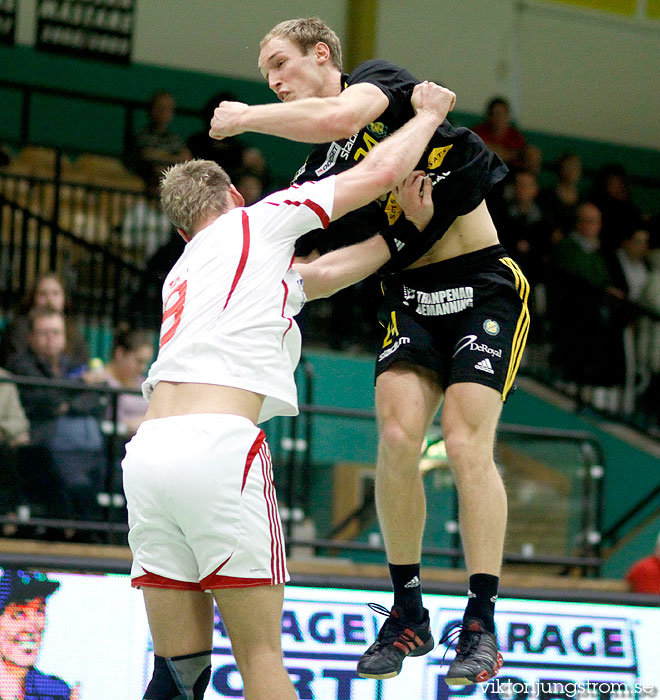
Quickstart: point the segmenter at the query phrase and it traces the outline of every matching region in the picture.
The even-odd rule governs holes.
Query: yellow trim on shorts
[[[526,344],[530,321],[530,316],[528,307],[529,283],[515,261],[508,257],[504,257],[499,259],[503,264],[510,268],[514,275],[516,284],[516,289],[522,301],[522,308],[517,323],[513,339],[510,360],[504,387],[502,391],[502,399],[504,402],[513,384],[519,368],[524,349]]]

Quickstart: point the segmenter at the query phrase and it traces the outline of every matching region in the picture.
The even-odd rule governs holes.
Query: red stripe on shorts
[[[179,590],[186,590],[199,591],[203,590],[198,582],[181,581],[148,572],[143,568],[145,574],[131,580],[131,585],[136,588],[145,587],[152,587]]]
[[[284,582],[284,560],[283,541],[280,523],[278,515],[277,505],[272,475],[272,464],[267,444],[263,444],[266,449],[262,449],[259,454],[262,465],[262,470],[264,481],[264,497],[266,501],[271,539],[271,583],[276,584]]]
[[[242,482],[241,493],[243,492],[250,468],[266,437],[263,431],[260,432],[253,444],[247,455],[244,470]]]

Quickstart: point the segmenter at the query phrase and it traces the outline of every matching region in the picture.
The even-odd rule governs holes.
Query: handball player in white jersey
[[[378,145],[358,165],[339,175],[276,192],[248,208],[222,169],[209,161],[190,161],[169,168],[161,184],[161,205],[188,244],[163,283],[163,316],[159,353],[142,388],[151,402],[144,422],[128,445],[123,467],[133,558],[132,585],[143,590],[155,655],[154,673],[144,697],[153,700],[201,699],[209,682],[213,626],[213,597],[217,601],[243,681],[246,700],[294,700],[297,695],[283,666],[280,637],[284,583],[288,577],[268,446],[258,424],[276,415],[296,415],[298,408],[293,373],[300,355],[300,335],[293,316],[307,299],[328,295],[371,274],[390,258],[389,248],[381,236],[329,253],[308,264],[292,266],[296,238],[369,202],[405,180],[405,187],[416,187],[422,201],[431,194],[420,186],[422,174],[409,176],[432,135],[456,100],[452,92],[431,83],[418,85],[411,99],[417,115],[398,131]]]

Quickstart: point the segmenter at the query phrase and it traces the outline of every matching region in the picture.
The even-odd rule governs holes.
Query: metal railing
[[[124,452],[125,437],[117,420],[118,397],[122,394],[139,394],[125,389],[83,384],[78,381],[12,376],[0,378],[0,382],[11,382],[18,386],[39,387],[76,392],[92,392],[108,397],[109,420],[104,422],[106,441],[106,470],[98,489],[98,519],[84,521],[73,518],[34,517],[30,511],[22,513],[19,502],[13,515],[0,517],[0,524],[13,526],[37,535],[53,530],[61,531],[70,528],[79,532],[96,533],[98,542],[124,543],[127,530],[118,466]],[[602,515],[602,480],[604,473],[604,458],[601,446],[597,439],[587,432],[532,428],[525,426],[502,424],[499,430],[500,437],[514,436],[519,440],[541,440],[553,443],[572,442],[580,446],[582,462],[574,466],[582,481],[581,493],[575,495],[580,499],[580,546],[573,552],[560,555],[538,554],[529,555],[506,552],[504,558],[505,563],[560,567],[565,571],[578,570],[584,574],[597,574],[600,566],[600,538]],[[273,445],[274,458],[282,444],[281,461],[276,467],[285,472],[290,487],[279,494],[290,514],[297,507],[304,513],[309,511],[313,464],[311,459],[315,417],[330,417],[352,421],[374,421],[374,411],[369,411],[302,404],[300,416],[280,433],[279,445]],[[381,553],[385,551],[381,543],[350,541],[333,537],[309,538],[296,533],[293,522],[289,517],[287,531],[288,547],[306,547],[316,554],[346,552]],[[452,547],[425,546],[422,553],[426,561],[450,560],[455,567],[463,559],[459,541],[455,539]],[[306,397],[312,396],[312,366],[302,363]],[[305,500],[296,500],[296,494],[305,494]],[[455,511],[449,514],[448,521],[455,517]],[[301,429],[306,438],[297,437]]]
[[[149,285],[158,291],[162,282],[148,266],[149,257],[173,241],[173,230],[170,223],[156,218],[157,231],[151,226],[132,225],[136,212],[158,212],[154,200],[141,193],[62,180],[0,173],[0,302],[5,310],[14,307],[32,286],[40,274],[51,271],[58,272],[71,290],[72,306],[76,316],[86,323],[101,319],[115,326],[124,317],[133,297]],[[160,318],[160,305],[148,316]],[[133,308],[131,312],[134,316],[140,310]]]

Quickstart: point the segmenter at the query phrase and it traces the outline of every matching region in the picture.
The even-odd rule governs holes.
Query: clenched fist
[[[444,120],[448,112],[453,109],[456,101],[456,96],[454,92],[432,82],[425,81],[415,86],[411,99],[411,103],[416,113],[427,111],[435,114]]]
[[[220,140],[226,137],[234,136],[244,132],[240,125],[241,117],[250,108],[247,104],[231,101],[222,101],[214,111],[213,117],[211,121],[209,134],[212,138]]]

